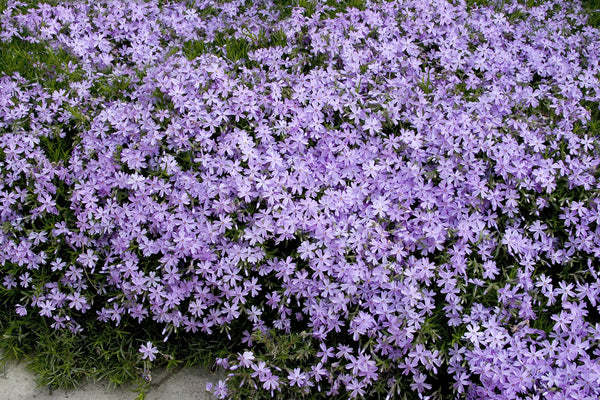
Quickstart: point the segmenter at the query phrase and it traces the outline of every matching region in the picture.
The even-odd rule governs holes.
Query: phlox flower
[[[309,379],[307,373],[303,372],[302,372],[300,368],[294,368],[294,370],[290,372],[287,378],[289,381],[290,386],[294,386],[295,385],[299,387],[304,387],[308,385],[310,385]]]
[[[263,388],[270,391],[272,396],[274,390],[280,390],[280,384],[279,377],[271,373],[269,373],[265,378],[263,384]]]
[[[159,351],[149,340],[146,344],[142,344],[140,347],[139,352],[142,353],[142,359],[147,359],[150,361],[152,361],[156,359],[156,355]]]

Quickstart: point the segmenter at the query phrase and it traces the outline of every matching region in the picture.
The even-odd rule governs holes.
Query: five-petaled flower
[[[152,361],[156,359],[156,354],[160,351],[152,344],[153,343],[149,341],[145,344],[146,345],[142,344],[139,350],[142,355],[142,359],[147,359],[150,361]]]

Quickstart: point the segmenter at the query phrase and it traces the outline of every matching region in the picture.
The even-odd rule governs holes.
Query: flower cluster
[[[1,16],[1,39],[41,43],[69,54],[72,59],[35,82],[16,74],[0,77],[0,224],[2,291],[26,294],[14,303],[17,314],[38,313],[57,329],[84,330],[78,320],[92,313],[101,321],[118,325],[124,320],[152,321],[163,326],[165,342],[176,330],[209,335],[244,328],[244,351],[218,360],[230,373],[225,381],[210,387],[219,398],[234,397],[239,384],[274,396],[289,391],[356,398],[403,392],[474,399],[597,398],[600,394],[600,332],[598,262],[600,251],[599,146],[589,120],[598,112],[600,32],[586,26],[581,6],[552,2],[529,8],[514,1],[497,7],[467,7],[463,1],[423,0],[364,1],[359,8],[342,9],[333,1],[293,8],[288,16],[276,3],[243,1],[135,2],[113,0],[28,8],[13,0]],[[151,362],[160,350],[145,339],[139,351]],[[276,358],[292,348],[298,358]]]

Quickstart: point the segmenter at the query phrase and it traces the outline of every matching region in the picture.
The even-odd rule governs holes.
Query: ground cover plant
[[[0,3],[0,302],[0,348],[6,357],[27,358],[43,384],[53,387],[73,386],[85,378],[138,383],[141,399],[155,367],[204,364],[224,369],[226,378],[207,387],[219,399],[348,399],[597,399],[600,394],[600,302],[599,96],[600,32],[586,23],[593,3],[393,0],[389,1],[108,1],[38,4],[5,0]]]

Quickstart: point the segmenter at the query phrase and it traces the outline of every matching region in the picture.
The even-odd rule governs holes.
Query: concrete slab
[[[57,390],[50,392],[48,388],[38,387],[32,372],[28,371],[23,363],[8,362],[0,374],[0,400],[134,400],[137,395],[131,387],[111,388],[107,382],[87,383],[74,390]],[[214,396],[204,390],[208,381],[215,382],[224,375],[209,372],[199,368],[186,368],[175,372],[157,371],[152,373],[152,382],[145,400],[215,400]]]

